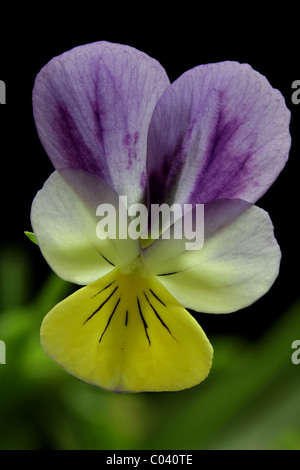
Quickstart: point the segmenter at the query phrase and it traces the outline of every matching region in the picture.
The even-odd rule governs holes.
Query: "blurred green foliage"
[[[30,282],[30,263],[25,252],[18,247],[6,247],[0,254],[0,338],[6,344],[6,364],[0,364],[0,449],[63,449],[148,450],[241,449],[281,449],[300,450],[300,365],[293,364],[291,360],[293,340],[300,339],[300,303],[295,304],[262,339],[256,342],[248,342],[237,337],[209,337],[215,349],[213,367],[209,377],[199,386],[180,392],[169,393],[115,394],[84,383],[68,374],[45,355],[40,345],[39,328],[44,315],[59,301],[71,292],[73,287],[51,274],[43,287],[33,300],[29,300]]]

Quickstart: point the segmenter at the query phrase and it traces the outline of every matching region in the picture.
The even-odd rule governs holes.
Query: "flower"
[[[213,350],[203,330],[186,309],[210,313],[229,313],[250,305],[267,292],[278,275],[281,254],[273,233],[273,226],[267,213],[254,205],[276,179],[286,162],[290,146],[289,122],[290,114],[279,91],[272,88],[267,79],[247,65],[229,61],[195,67],[170,84],[165,71],[159,63],[142,52],[125,45],[99,42],[75,48],[51,60],[37,75],[33,92],[33,111],[39,137],[56,170],[33,200],[31,216],[32,227],[42,253],[52,269],[64,279],[83,286],[56,306],[46,315],[41,328],[41,342],[46,353],[69,372],[85,381],[116,392],[179,390],[198,384],[208,375],[212,362]],[[197,250],[186,250],[186,236],[177,239],[171,229],[169,240],[162,237],[149,243],[135,238],[100,239],[96,233],[98,205],[104,203],[113,206],[119,219],[119,196],[126,196],[129,204],[145,204],[149,208],[154,204],[204,204],[204,246]],[[128,229],[129,216],[124,218]]]

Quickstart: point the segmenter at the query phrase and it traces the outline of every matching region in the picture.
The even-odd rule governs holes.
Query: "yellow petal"
[[[123,274],[119,269],[115,269],[109,274],[76,292],[53,308],[44,319],[41,329],[41,339],[44,350],[51,358],[72,374],[87,382],[118,392],[160,391],[181,390],[198,384],[208,375],[211,365],[213,352],[210,344],[199,324],[174,298],[155,277],[145,278],[138,273]]]

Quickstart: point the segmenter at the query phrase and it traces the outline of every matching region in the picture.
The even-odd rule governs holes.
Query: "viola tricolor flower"
[[[186,309],[210,313],[229,313],[250,305],[267,292],[278,275],[281,254],[268,214],[254,204],[272,184],[286,163],[290,146],[289,122],[290,114],[279,91],[272,88],[267,79],[247,65],[231,61],[194,67],[171,84],[165,71],[158,62],[132,47],[104,42],[99,42],[75,48],[51,60],[37,75],[33,92],[33,111],[39,137],[54,166],[55,170],[33,201],[31,216],[32,227],[42,253],[50,266],[60,277],[83,287],[57,305],[46,315],[41,328],[41,342],[46,353],[69,372],[85,381],[116,392],[161,391],[184,389],[200,383],[210,372],[213,353],[212,347],[198,323]],[[148,241],[132,237],[100,238],[96,230],[99,220],[97,209],[100,204],[108,204],[116,210],[117,221],[128,227],[131,220],[129,212],[120,222],[119,196],[126,196],[129,205],[144,204],[148,209],[154,204],[204,205],[204,246],[200,249],[186,249],[187,236],[177,238],[171,229],[169,237]]]

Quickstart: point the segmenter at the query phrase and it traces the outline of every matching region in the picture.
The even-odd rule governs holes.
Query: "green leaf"
[[[25,235],[34,243],[37,245],[38,245],[38,243],[34,234],[34,233],[28,231],[24,231]]]

